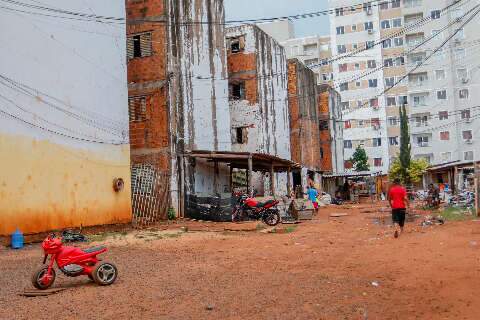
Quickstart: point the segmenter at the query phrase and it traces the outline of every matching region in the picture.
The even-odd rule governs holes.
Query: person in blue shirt
[[[307,189],[307,195],[308,199],[312,202],[313,205],[316,210],[318,209],[318,203],[317,199],[318,195],[318,192],[315,187],[311,186],[310,185]]]

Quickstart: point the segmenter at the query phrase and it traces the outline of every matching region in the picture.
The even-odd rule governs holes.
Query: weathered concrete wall
[[[16,81],[16,86],[3,79],[0,83],[0,235],[6,235],[19,228],[26,233],[42,232],[60,228],[116,223],[125,223],[131,221],[130,187],[130,158],[128,136],[127,82],[125,60],[125,26],[108,27],[103,24],[69,20],[68,27],[47,17],[25,15],[4,10],[0,14],[0,28],[9,32],[0,32],[0,39],[3,48],[0,52],[0,74]],[[99,15],[125,17],[124,2],[111,0],[100,1],[86,0],[74,0],[66,2],[58,0],[44,0],[47,6],[63,8],[70,11],[93,12]],[[117,194],[113,189],[114,178],[123,178],[126,188]]]
[[[194,150],[218,150],[227,151],[231,150],[230,127],[230,115],[228,101],[227,59],[226,55],[224,32],[224,11],[223,0],[166,0],[167,5],[168,45],[169,102],[172,164],[172,190],[179,190],[179,182],[177,178],[177,155],[182,155],[185,151]],[[188,193],[209,191],[209,181],[205,180],[207,176],[213,176],[212,167],[201,168],[202,165],[200,161],[194,168],[185,165],[186,189]],[[177,195],[173,194],[173,202],[175,205]],[[218,184],[228,184],[228,179]],[[229,179],[222,176],[218,178]]]
[[[292,160],[313,171],[320,171],[321,167],[320,148],[320,136],[318,122],[318,110],[317,101],[316,80],[314,72],[306,67],[296,59],[290,59],[288,62],[288,88],[289,100],[292,156]]]
[[[240,144],[233,140],[232,151],[262,153],[274,155],[286,159],[291,159],[290,146],[290,133],[287,88],[288,84],[286,55],[284,49],[272,38],[256,26],[249,25],[227,28],[226,32],[228,53],[228,70],[230,82],[235,81],[245,81],[245,98],[241,100],[230,100],[230,109],[232,132],[237,128],[247,128],[247,142]],[[270,194],[270,180],[266,174],[257,173],[252,176],[253,187],[261,194]],[[287,174],[275,174],[276,195],[287,195]],[[243,46],[241,52],[233,53],[228,46],[228,41],[243,36]]]

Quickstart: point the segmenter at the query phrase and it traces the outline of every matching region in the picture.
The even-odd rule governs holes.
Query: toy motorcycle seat
[[[89,248],[82,250],[86,253],[91,253],[95,252],[100,251],[106,248],[105,246],[98,246]]]

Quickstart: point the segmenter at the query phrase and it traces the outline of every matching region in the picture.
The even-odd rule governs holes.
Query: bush
[[[405,169],[406,175],[405,177],[400,160],[396,159],[393,163],[390,169],[389,176],[390,180],[399,179],[404,183],[416,183],[420,182],[423,175],[426,171],[429,165],[427,161],[423,159],[411,160],[409,168]]]

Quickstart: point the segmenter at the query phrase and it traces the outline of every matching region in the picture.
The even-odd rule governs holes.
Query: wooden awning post
[[[215,194],[218,193],[218,184],[219,168],[218,161],[215,160],[214,163],[214,177],[213,182],[214,192]]]
[[[247,185],[248,194],[251,196],[253,192],[252,182],[253,164],[253,157],[251,153],[248,158],[248,173],[247,171],[248,176],[248,180]]]
[[[275,174],[274,167],[273,163],[271,163],[270,170],[270,186],[271,192],[273,197],[275,197]]]
[[[288,167],[287,170],[287,189],[288,197],[290,197],[292,190],[291,172],[291,167]]]

